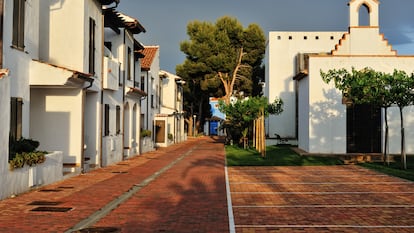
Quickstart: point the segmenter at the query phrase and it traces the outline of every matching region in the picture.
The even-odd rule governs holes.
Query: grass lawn
[[[312,156],[301,156],[290,149],[290,146],[280,145],[276,146],[268,146],[266,149],[266,157],[262,158],[260,154],[255,149],[251,148],[246,150],[236,146],[225,146],[226,151],[227,163],[228,166],[300,166],[323,165],[340,165],[344,163],[340,160],[335,158]],[[401,170],[401,164],[398,160],[388,166],[381,163],[362,163],[361,166],[394,176],[414,181],[414,156],[407,156],[407,170]]]
[[[235,146],[226,146],[226,150],[227,164],[229,166],[299,166],[322,165],[334,165],[343,164],[341,160],[334,158],[323,157],[305,156],[301,156],[296,153],[289,148],[291,146],[279,145],[277,146],[268,146],[266,149],[266,157],[262,158],[260,154],[256,150],[251,148],[246,150],[242,148]]]
[[[396,158],[396,162],[390,163],[390,165],[385,165],[382,163],[366,163],[360,164],[361,166],[381,172],[390,175],[414,181],[414,156],[407,156],[407,170],[402,170],[401,167],[401,163],[398,158],[397,160]]]

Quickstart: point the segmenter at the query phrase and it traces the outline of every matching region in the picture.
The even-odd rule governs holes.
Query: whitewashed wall
[[[331,52],[335,45],[341,38],[344,32],[284,32],[274,31],[269,33],[269,42],[267,54],[267,66],[265,93],[271,103],[276,97],[280,97],[284,102],[284,110],[281,115],[273,116],[269,116],[266,125],[266,132],[271,137],[275,137],[275,132],[283,137],[287,137],[296,138],[296,128],[295,117],[295,87],[293,78],[296,73],[296,56],[300,53],[308,53]]]
[[[67,88],[55,89],[50,89],[36,88],[31,91],[32,112],[31,121],[31,136],[40,142],[39,150],[54,151],[62,151],[64,155],[63,163],[74,163],[81,164],[81,156],[83,147],[82,142],[82,111],[83,95],[81,89],[71,89]]]
[[[6,175],[8,172],[8,164],[9,152],[8,148],[9,138],[10,118],[10,111],[0,111],[0,130],[0,142],[2,146],[0,148],[0,184],[6,183]],[[9,77],[0,78],[0,109],[10,109],[10,94]],[[4,193],[7,189],[2,188],[1,189]]]
[[[386,57],[382,56],[364,57],[358,56],[354,57],[350,56],[313,56],[311,59],[311,67],[309,75],[309,113],[304,109],[300,109],[299,115],[307,115],[309,119],[309,133],[308,138],[310,146],[308,152],[346,153],[346,106],[341,104],[342,95],[334,88],[333,84],[325,84],[320,76],[320,71],[327,71],[330,69],[338,69],[345,68],[349,70],[353,67],[357,69],[362,69],[366,67],[370,67],[378,71],[392,73],[394,69],[403,70],[409,73],[414,72],[414,56],[408,56],[398,57],[394,56]],[[390,153],[400,153],[400,117],[397,107],[391,107],[388,111],[390,142]],[[414,107],[407,107],[404,111],[406,139],[406,145],[407,153],[414,153]],[[300,145],[305,145],[307,142],[300,142]]]
[[[33,0],[25,1],[25,21],[24,50],[16,49],[12,47],[13,17],[13,1],[7,0],[5,3],[4,11],[3,40],[3,67],[9,69],[10,85],[10,97],[21,97],[23,100],[22,112],[23,110],[22,123],[22,134],[25,138],[29,137],[29,111],[30,107],[29,74],[29,65],[32,59],[38,58],[38,50],[39,32],[38,28],[39,22],[39,1]]]
[[[62,164],[62,159],[63,157],[62,152],[53,152],[46,155],[46,159],[43,163],[35,165],[31,167],[27,165],[22,168],[15,169],[12,171],[8,169],[1,174],[0,182],[0,200],[11,196],[20,194],[29,190],[33,187],[38,187],[53,183],[63,179]]]

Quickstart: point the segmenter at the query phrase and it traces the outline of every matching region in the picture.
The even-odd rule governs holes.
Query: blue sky
[[[176,65],[183,63],[185,56],[179,49],[180,42],[187,39],[186,28],[189,22],[195,20],[215,22],[217,18],[226,15],[235,17],[245,26],[252,23],[260,25],[267,37],[269,31],[348,31],[348,0],[207,0],[121,0],[117,10],[138,19],[147,31],[136,36],[137,40],[146,45],[160,45],[160,61],[161,69],[174,73]],[[390,42],[400,55],[407,54],[414,55],[414,0],[380,0],[380,30]]]

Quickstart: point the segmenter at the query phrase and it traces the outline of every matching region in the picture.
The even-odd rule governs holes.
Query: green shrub
[[[34,152],[29,152],[17,153],[14,158],[9,161],[9,166],[11,171],[17,168],[21,168],[26,164],[30,166],[36,165],[44,162],[46,158],[45,155],[48,152],[41,151],[38,151]]]
[[[168,136],[168,138],[169,140],[173,140],[174,138],[173,134],[169,133]]]
[[[148,137],[150,137],[152,133],[150,130],[143,130],[145,129],[141,130],[141,138]]]
[[[14,140],[11,136],[9,139],[9,162],[10,170],[13,170],[17,168],[22,168],[26,164],[31,166],[42,163],[46,160],[45,155],[48,152],[40,151],[35,151],[39,146],[39,142],[32,139],[21,138],[18,140]]]

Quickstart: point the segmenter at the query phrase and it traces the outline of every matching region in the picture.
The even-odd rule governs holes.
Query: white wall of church
[[[394,69],[403,70],[409,73],[414,72],[414,56],[374,56],[370,57],[358,56],[311,56],[310,63],[309,78],[309,110],[300,108],[299,115],[305,114],[309,120],[309,131],[307,135],[299,138],[299,146],[305,149],[307,144],[311,145],[308,152],[327,153],[346,153],[346,107],[341,102],[342,94],[334,88],[333,84],[329,84],[324,83],[320,75],[321,70],[325,72],[331,69],[339,69],[344,68],[351,71],[352,67],[359,69],[369,67],[375,70],[388,73],[392,73]],[[400,153],[400,115],[397,107],[392,107],[388,110],[389,130],[390,138],[389,136],[390,153]],[[408,107],[404,109],[404,119],[406,138],[406,147],[407,153],[414,153],[414,107]],[[306,133],[305,129],[299,127],[302,131],[299,133]],[[310,139],[306,143],[306,136]]]
[[[276,97],[280,97],[284,102],[284,110],[282,114],[277,116],[270,116],[266,123],[266,132],[270,137],[274,137],[276,133],[283,137],[296,138],[295,104],[295,83],[293,78],[296,73],[296,56],[300,53],[312,53],[331,52],[335,45],[341,38],[344,32],[281,32],[275,31],[269,33],[269,42],[267,54],[267,65],[265,94],[271,103]]]

